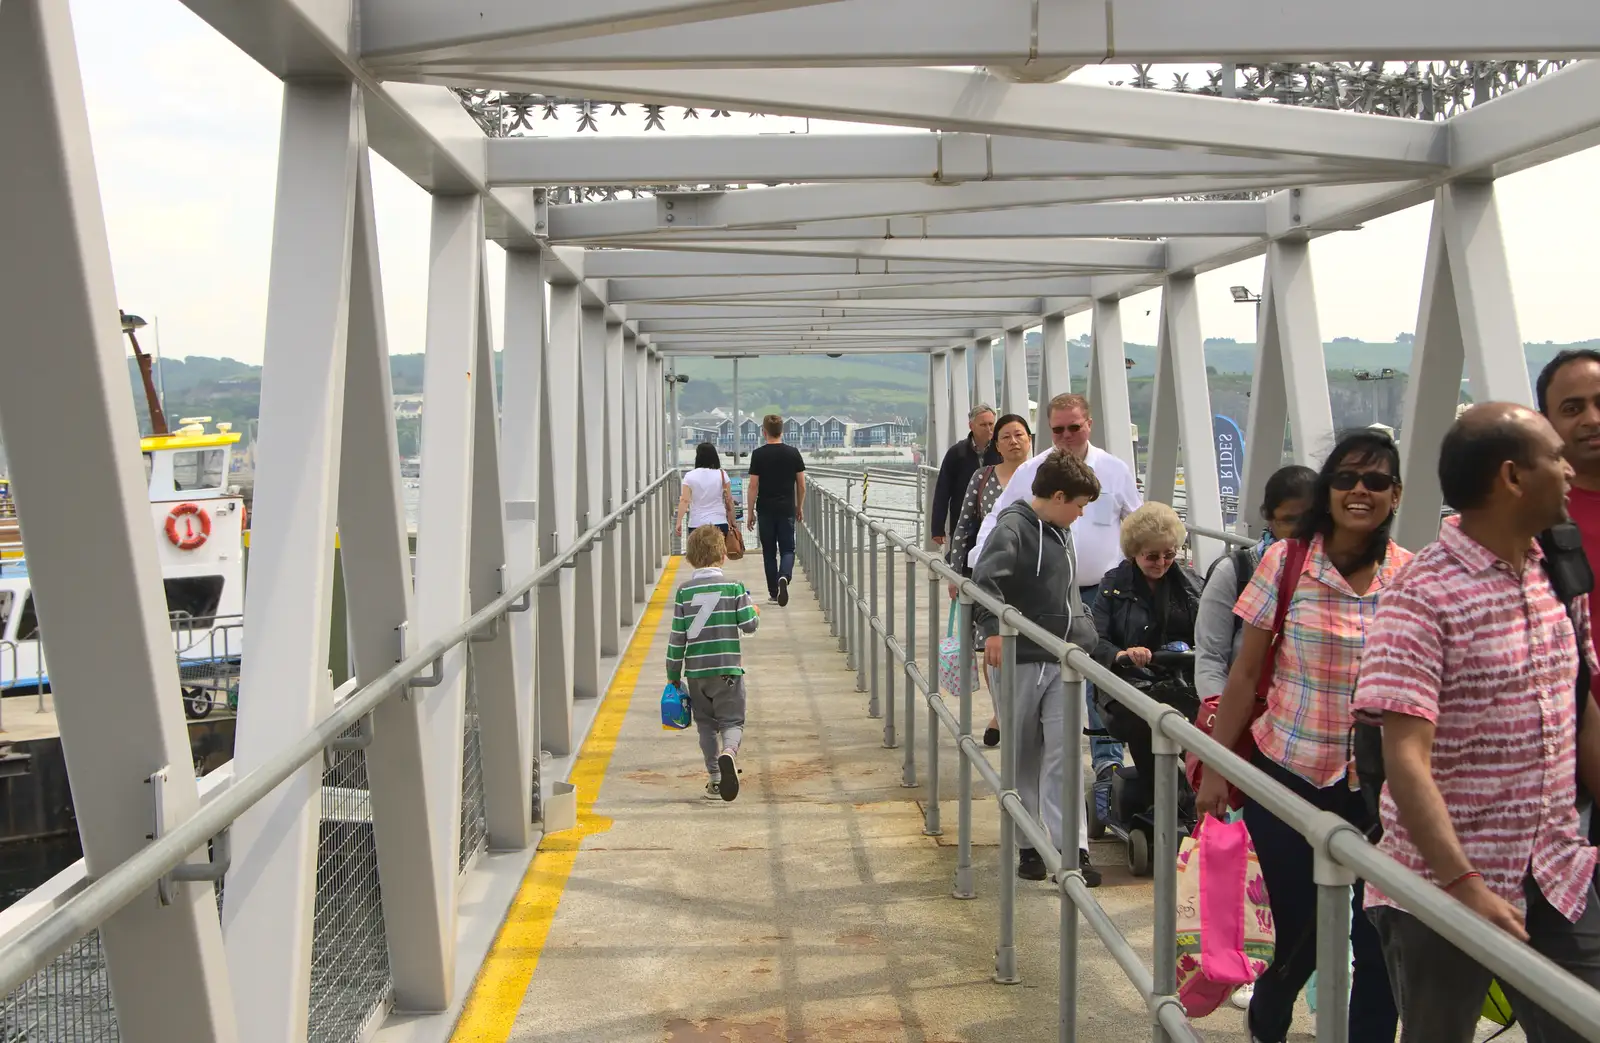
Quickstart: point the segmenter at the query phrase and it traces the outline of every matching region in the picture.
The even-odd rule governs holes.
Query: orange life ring
[[[210,535],[211,527],[211,519],[207,512],[196,503],[182,503],[170,510],[165,526],[166,534],[170,542],[181,550],[193,550],[204,544]],[[184,528],[181,535],[179,529],[180,519],[184,519]],[[196,519],[198,525],[188,519]]]

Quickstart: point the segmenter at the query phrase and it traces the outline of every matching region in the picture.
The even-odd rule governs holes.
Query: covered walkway
[[[923,837],[922,788],[901,788],[898,753],[883,749],[881,722],[866,717],[866,705],[803,576],[787,610],[764,604],[761,631],[744,642],[750,693],[740,798],[729,806],[701,798],[704,775],[693,733],[664,733],[658,715],[667,626],[657,612],[677,578],[669,573],[636,635],[573,771],[581,797],[578,829],[546,838],[453,1037],[459,1043],[588,1043],[937,1043],[1056,1038],[1057,901],[1049,884],[1021,884],[1017,922],[1021,987],[993,984],[997,812],[992,798],[980,801],[975,814],[976,901],[949,898],[954,858],[954,801],[947,804],[948,837]],[[1143,1002],[1092,937],[1085,937],[1079,1020],[1081,1041],[1124,1040],[1147,1016]],[[1095,844],[1094,860],[1107,868],[1098,896],[1148,960],[1152,911],[1151,882],[1128,875],[1119,843]],[[1216,1040],[1238,1037],[1238,1012],[1228,1007],[1201,1024]],[[728,567],[748,585],[761,586],[758,554]],[[948,743],[943,757],[949,779],[957,752]]]

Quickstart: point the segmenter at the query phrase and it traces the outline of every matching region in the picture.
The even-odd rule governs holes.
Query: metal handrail
[[[803,524],[809,562],[821,568],[818,593],[825,614],[858,616],[854,631],[848,618],[838,623],[840,646],[860,662],[867,632],[900,661],[908,685],[923,694],[930,711],[928,824],[925,832],[938,833],[936,731],[939,726],[954,734],[966,765],[984,759],[972,737],[961,730],[939,693],[937,677],[926,677],[915,661],[916,650],[906,648],[858,587],[863,567],[876,575],[877,540],[890,549],[891,590],[894,551],[907,558],[907,623],[915,620],[915,565],[928,570],[930,584],[955,583],[962,603],[981,604],[999,618],[1007,666],[1014,670],[1015,635],[1024,636],[1059,659],[1065,679],[1086,678],[1149,723],[1157,762],[1157,854],[1160,859],[1164,839],[1175,849],[1172,831],[1176,820],[1176,755],[1180,748],[1191,752],[1304,837],[1314,851],[1320,911],[1338,922],[1339,907],[1322,892],[1342,894],[1344,925],[1348,930],[1349,887],[1361,880],[1373,883],[1411,914],[1587,1039],[1600,1042],[1600,993],[1481,918],[1431,884],[1374,848],[1357,828],[1331,812],[1320,811],[1193,725],[1182,713],[1139,692],[1077,647],[1046,631],[906,539],[832,493],[819,488],[823,518]],[[1146,1001],[1152,1018],[1176,1038],[1197,1039],[1174,995],[1155,990],[1175,985],[1175,915],[1159,907],[1176,898],[1174,868],[1157,863],[1156,973],[1153,978],[1085,885],[1074,858],[1064,862],[1040,824],[1024,813],[1012,787],[995,788],[1004,809],[1002,848],[1007,849],[1006,824],[1012,818],[1056,875],[1062,895],[1078,908]],[[1318,969],[1328,993],[1344,995],[1350,977],[1343,934],[1324,945],[1319,932]],[[1063,839],[1070,844],[1082,811],[1082,773],[1069,770],[1064,781]],[[1063,912],[1063,1024],[1076,1015],[1069,1009],[1068,942],[1076,959],[1076,921],[1069,927]],[[1075,682],[1067,693],[1067,735],[1074,740],[1081,727],[1081,684]],[[1345,1040],[1344,1003],[1328,1004],[1326,1017],[1338,1023],[1318,1039]],[[1002,949],[1006,943],[1006,882],[1014,905],[1014,876],[1002,873]],[[913,741],[907,737],[905,786],[915,785]],[[871,536],[874,559],[869,565],[852,531]],[[963,626],[962,656],[972,660],[971,626]],[[997,781],[987,761],[977,770],[992,787]],[[963,716],[970,716],[971,683],[964,683]],[[1245,538],[1205,531],[1199,534],[1240,543]],[[893,746],[892,715],[885,728],[885,746]],[[929,653],[937,657],[938,635],[934,632]],[[970,682],[970,662],[963,662],[964,681]],[[970,850],[964,835],[960,859]]]
[[[1185,527],[1190,535],[1205,537],[1221,541],[1232,546],[1246,547],[1255,545],[1258,541],[1242,535],[1221,530],[1216,530],[1186,523]]]
[[[246,775],[235,780],[226,792],[169,832],[125,860],[0,951],[0,995],[14,989],[88,931],[93,930],[183,862],[303,766],[321,757],[327,746],[452,649],[520,603],[525,595],[600,540],[610,527],[635,510],[677,473],[669,469],[620,507],[578,537],[572,545],[457,626],[435,638],[400,663],[356,691],[300,739]]]

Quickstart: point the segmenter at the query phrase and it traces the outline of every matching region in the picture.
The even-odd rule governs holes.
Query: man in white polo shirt
[[[1053,445],[1020,466],[982,523],[969,563],[977,561],[999,513],[1012,503],[1028,496],[1037,467],[1054,448],[1069,452],[1088,463],[1101,484],[1100,495],[1070,528],[1076,563],[1076,576],[1085,611],[1092,611],[1102,577],[1123,560],[1120,542],[1120,521],[1143,503],[1129,465],[1091,443],[1092,420],[1086,398],[1076,394],[1063,394],[1050,399],[1049,422]],[[1097,780],[1123,761],[1122,745],[1102,735],[1091,740],[1091,753]],[[1085,683],[1086,719],[1089,729],[1103,728],[1093,697],[1093,686]]]

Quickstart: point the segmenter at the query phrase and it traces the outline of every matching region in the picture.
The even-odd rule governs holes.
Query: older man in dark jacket
[[[943,458],[935,487],[931,522],[933,543],[942,547],[947,546],[947,537],[953,535],[964,495],[974,473],[982,466],[997,465],[1002,461],[992,437],[997,415],[991,406],[980,403],[969,412],[969,435],[951,446]]]

